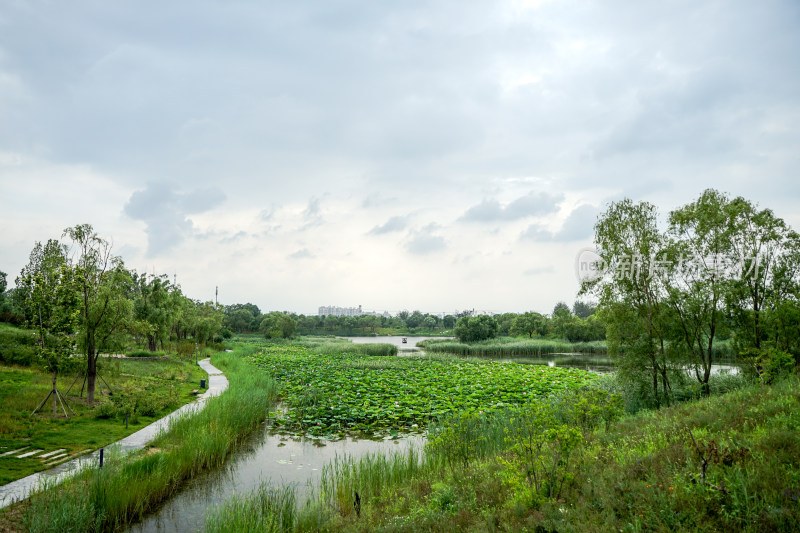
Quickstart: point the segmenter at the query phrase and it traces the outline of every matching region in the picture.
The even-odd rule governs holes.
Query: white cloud
[[[116,244],[131,265],[176,274],[188,294],[204,299],[220,284],[222,302],[255,301],[263,308],[312,311],[323,302],[373,304],[375,308],[547,310],[574,290],[574,276],[561,270],[573,260],[575,243],[590,239],[598,204],[627,195],[656,203],[665,211],[696,198],[706,186],[758,201],[798,227],[797,147],[800,143],[800,36],[796,1],[668,3],[517,1],[416,4],[245,3],[173,2],[160,4],[158,17],[134,4],[113,4],[103,9],[83,0],[67,3],[5,2],[0,9],[0,221],[13,231],[0,232],[0,270],[18,272],[34,241],[59,236],[64,227],[87,221]]]

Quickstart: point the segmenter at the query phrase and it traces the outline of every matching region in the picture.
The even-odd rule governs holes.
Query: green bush
[[[107,419],[116,416],[118,410],[114,403],[110,401],[106,401],[99,404],[94,408],[94,416],[99,419]]]
[[[755,350],[742,354],[745,365],[745,372],[749,377],[757,380],[762,384],[769,384],[778,379],[784,378],[792,372],[795,366],[795,361],[793,356],[785,352],[766,347],[765,349]]]
[[[132,351],[127,354],[128,357],[138,358],[140,357],[144,358],[151,357],[165,357],[167,354],[163,351],[159,351],[151,352],[148,350],[135,350],[137,351]]]

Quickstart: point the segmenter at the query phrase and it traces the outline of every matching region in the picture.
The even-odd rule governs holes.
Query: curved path
[[[209,379],[208,389],[193,402],[184,405],[163,418],[156,421],[136,432],[114,443],[104,446],[108,448],[113,447],[126,454],[143,448],[161,432],[167,429],[171,420],[182,415],[202,409],[206,400],[222,393],[228,386],[228,381],[222,372],[210,363],[210,359],[206,358],[197,363],[208,373]],[[76,473],[80,468],[99,464],[99,449],[89,454],[85,455],[47,470],[42,471],[4,485],[0,487],[0,509],[8,506],[17,501],[25,499],[36,489],[46,483],[48,486],[59,483],[68,477]]]

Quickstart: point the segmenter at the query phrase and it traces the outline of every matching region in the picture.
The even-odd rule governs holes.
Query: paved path
[[[106,447],[113,447],[124,454],[143,448],[163,430],[167,429],[172,419],[187,413],[196,411],[204,406],[207,399],[221,394],[228,386],[228,380],[220,370],[211,365],[209,358],[199,361],[199,365],[209,374],[208,389],[193,402],[187,404],[136,432]],[[92,453],[67,462],[48,470],[42,471],[4,485],[0,487],[0,509],[26,498],[37,488],[44,484],[50,485],[59,483],[82,468],[99,463],[99,449]]]

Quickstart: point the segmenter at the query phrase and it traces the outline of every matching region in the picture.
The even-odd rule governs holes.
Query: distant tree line
[[[576,300],[571,311],[565,303],[559,302],[551,316],[533,312],[500,314],[480,319],[467,310],[450,315],[439,316],[419,311],[402,311],[393,316],[365,315],[351,317],[330,315],[306,315],[287,312],[262,313],[258,306],[251,303],[224,306],[224,326],[226,331],[237,334],[252,333],[261,333],[269,337],[288,337],[294,335],[373,335],[390,333],[405,334],[450,334],[472,340],[482,340],[498,336],[548,337],[565,339],[574,342],[601,340],[605,339],[605,327],[595,313],[596,305]],[[480,333],[462,333],[463,324],[470,321],[474,324],[485,324]]]

